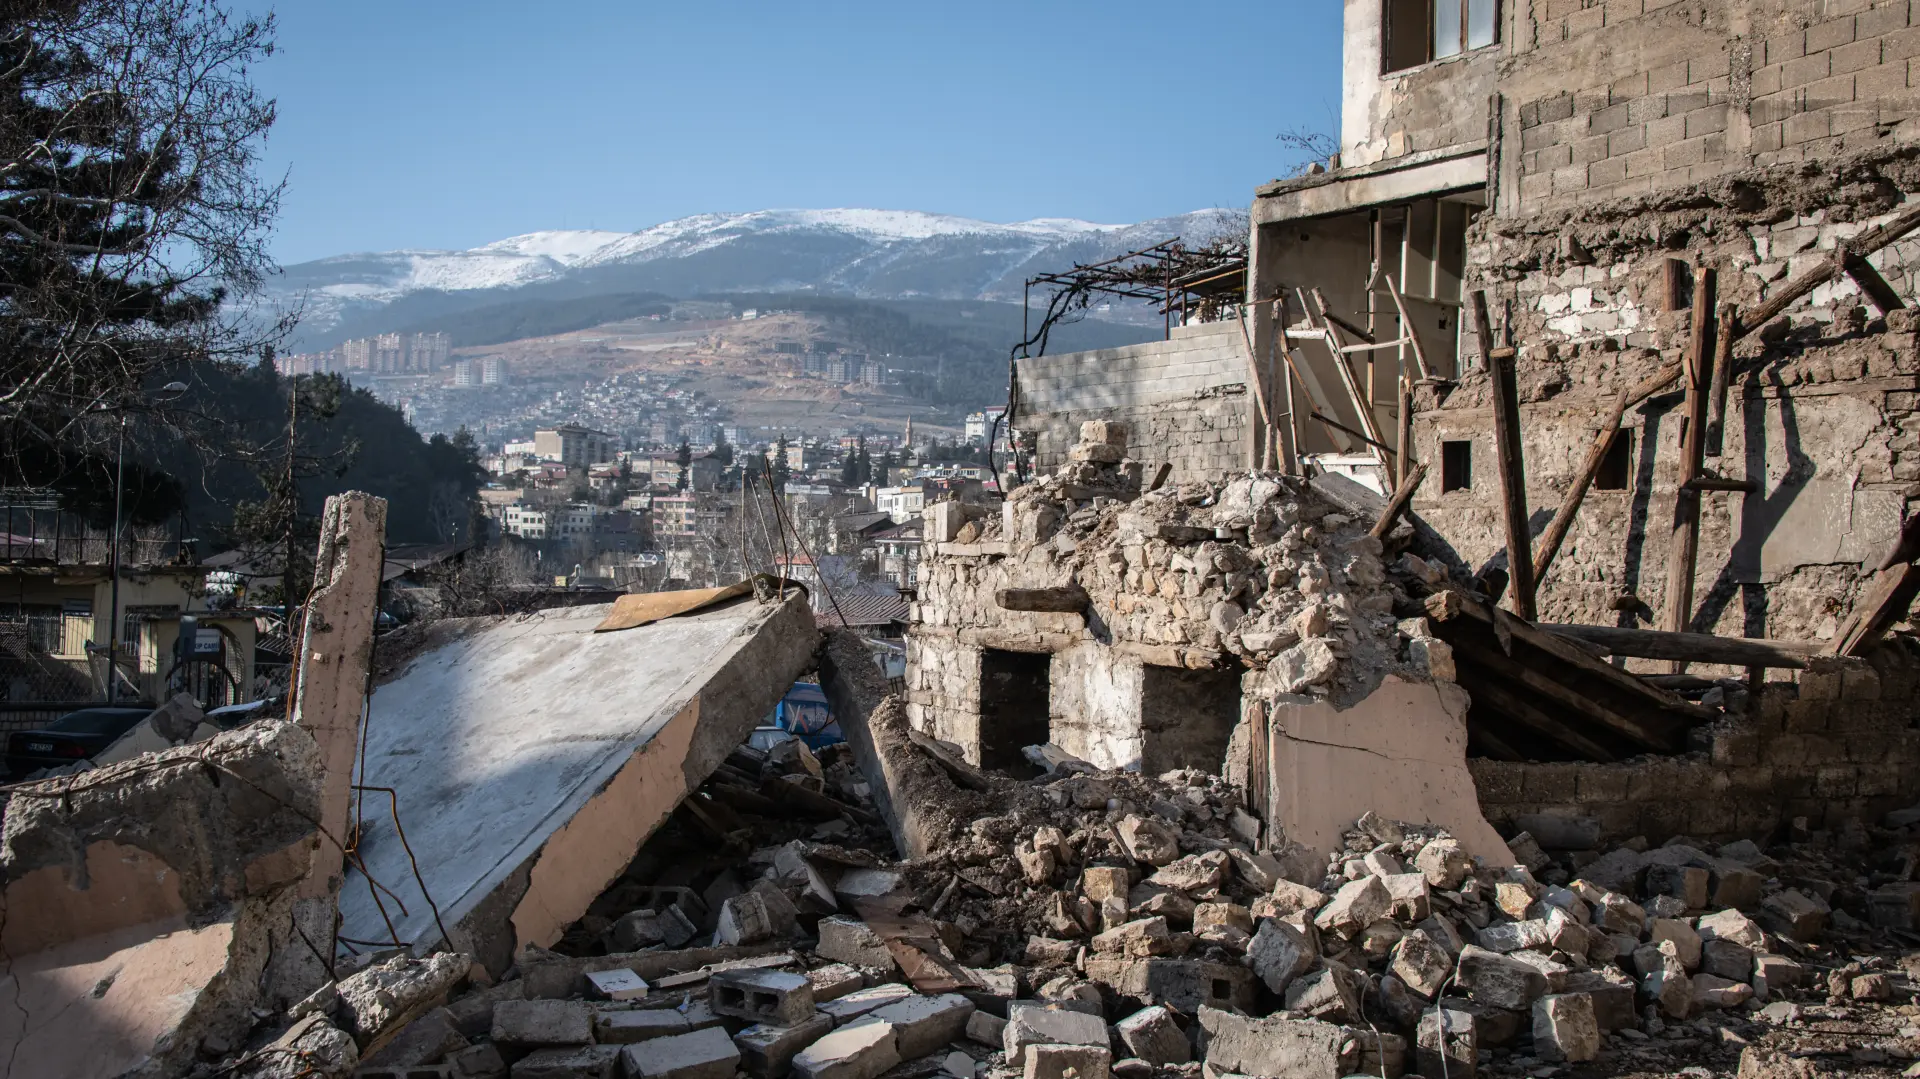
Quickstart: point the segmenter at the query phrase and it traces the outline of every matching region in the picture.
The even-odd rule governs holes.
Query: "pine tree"
[[[689,473],[692,460],[692,452],[689,442],[683,439],[676,454],[676,463],[679,469],[676,484],[676,490],[685,492],[689,486]]]

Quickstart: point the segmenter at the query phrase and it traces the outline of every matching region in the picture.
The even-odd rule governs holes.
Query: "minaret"
[[[911,449],[913,444],[913,420],[911,414],[907,418],[905,432],[905,449]]]

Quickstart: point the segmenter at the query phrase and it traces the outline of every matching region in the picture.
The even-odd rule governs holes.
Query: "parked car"
[[[154,709],[146,707],[95,707],[80,709],[62,716],[44,729],[16,732],[8,736],[6,762],[9,775],[20,776],[43,768],[69,765],[92,757],[106,748],[152,713]]]

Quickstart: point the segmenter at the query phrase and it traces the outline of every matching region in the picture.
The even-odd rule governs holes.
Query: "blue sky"
[[[1283,173],[1295,160],[1273,136],[1285,128],[1336,131],[1340,4],[1319,2],[1109,3],[660,3],[611,0],[292,0],[278,5],[280,50],[255,76],[281,109],[266,151],[267,168],[290,181],[274,252],[286,264],[337,253],[405,247],[463,248],[542,228],[632,229],[699,212],[851,206],[934,211],[1001,221],[1063,216],[1115,223],[1249,201],[1254,185]]]

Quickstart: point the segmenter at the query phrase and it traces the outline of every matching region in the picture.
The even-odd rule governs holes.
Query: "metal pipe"
[[[116,457],[113,531],[110,537],[109,557],[111,578],[110,588],[109,639],[107,678],[107,700],[110,705],[117,700],[117,672],[119,625],[118,602],[120,571],[119,538],[122,508],[124,449],[126,415],[123,410],[119,417]]]

